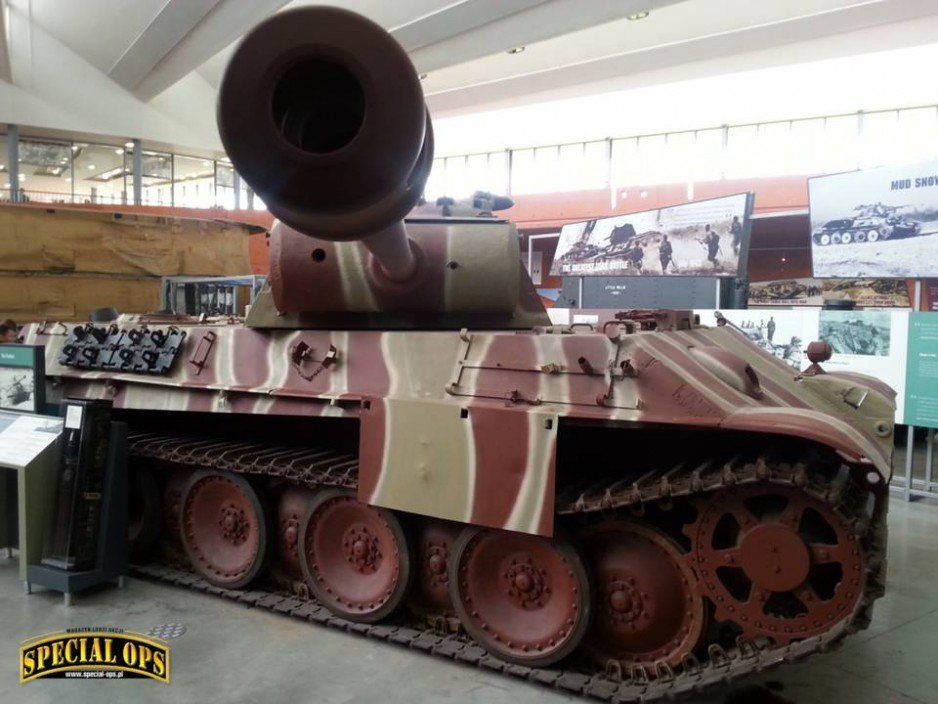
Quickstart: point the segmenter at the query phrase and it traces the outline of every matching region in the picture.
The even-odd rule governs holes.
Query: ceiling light
[[[70,177],[66,177],[64,180],[67,182],[71,182],[71,178]]]
[[[128,149],[132,149],[134,147],[134,143],[132,142],[126,142],[124,146]]]
[[[26,176],[25,174],[20,173],[19,175],[18,173],[18,178],[20,181],[25,180]]]
[[[124,150],[121,148],[117,148],[116,150],[115,148],[115,153],[119,155],[124,153]]]
[[[525,46],[518,46],[513,48],[512,48],[507,51],[508,54],[519,54],[525,51]]]
[[[90,164],[85,167],[89,170],[91,170],[95,169],[95,165],[94,164]]]
[[[212,164],[212,162],[207,160],[203,160],[202,163],[203,166],[211,166]]]
[[[71,148],[73,152],[76,151],[78,151],[79,147],[77,145],[73,145]]]
[[[648,10],[641,10],[627,15],[627,19],[631,21],[635,21],[643,19],[648,17],[650,13]]]
[[[10,189],[10,184],[11,183],[7,182],[4,184],[4,188]]]

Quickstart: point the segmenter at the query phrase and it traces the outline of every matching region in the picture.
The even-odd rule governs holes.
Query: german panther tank
[[[125,315],[112,325],[33,325],[26,341],[44,345],[52,395],[105,398],[131,429],[133,493],[131,535],[140,573],[612,702],[677,696],[827,649],[866,623],[883,586],[886,512],[895,409],[892,389],[871,378],[822,370],[830,348],[814,342],[803,374],[760,349],[730,325],[702,326],[690,311],[611,312],[601,325],[552,326],[520,261],[517,230],[496,215],[445,217],[432,205],[417,206],[433,159],[432,131],[417,75],[403,49],[380,26],[344,10],[307,7],[274,15],[246,36],[232,57],[219,92],[220,134],[236,168],[278,218],[270,234],[270,279],[244,320]]]

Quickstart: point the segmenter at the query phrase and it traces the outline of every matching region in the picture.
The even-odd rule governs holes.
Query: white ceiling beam
[[[413,20],[403,25],[394,28],[390,31],[400,44],[409,52],[449,39],[455,35],[490,24],[509,16],[535,6],[544,4],[551,0],[461,0],[446,7]]]
[[[238,38],[255,25],[286,4],[286,0],[223,0],[212,7],[209,11],[155,66],[133,89],[134,94],[142,100],[148,101],[174,84]],[[189,2],[193,0],[175,0],[179,2]]]
[[[676,3],[683,0],[561,0],[551,0],[543,3],[528,3],[529,7],[523,8],[503,17],[494,25],[488,23],[466,27],[454,26],[450,36],[430,44],[410,50],[411,59],[420,72],[429,72],[521,46],[537,42],[622,18],[639,11],[647,11]],[[391,33],[398,37],[396,30]]]
[[[157,15],[135,39],[109,70],[108,75],[119,84],[132,92],[146,76],[150,74],[159,62],[217,5],[220,0],[168,0]]]
[[[496,109],[513,105],[589,93],[604,92],[646,84],[640,78],[646,74],[652,78],[666,68],[687,66],[686,79],[699,77],[694,67],[709,61],[828,37],[833,48],[838,36],[862,30],[916,19],[938,17],[938,7],[930,0],[896,0],[888,3],[864,3],[837,10],[744,28],[626,52],[544,70],[431,92],[427,96],[428,107],[437,115]],[[852,47],[848,53],[865,53],[886,46]],[[910,45],[915,39],[904,40],[901,34],[895,38],[898,45]],[[845,49],[838,47],[837,55],[844,55]],[[746,70],[750,66],[740,65],[737,70]],[[787,63],[796,63],[793,55]]]
[[[9,28],[7,21],[7,12],[8,12],[6,0],[0,0],[0,79],[8,83],[13,82],[8,39]]]

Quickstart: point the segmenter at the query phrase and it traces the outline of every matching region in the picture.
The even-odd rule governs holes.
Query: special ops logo
[[[170,681],[170,652],[168,643],[162,640],[111,628],[79,628],[29,639],[21,644],[19,667],[21,684],[41,678],[108,679],[149,678],[165,683]]]

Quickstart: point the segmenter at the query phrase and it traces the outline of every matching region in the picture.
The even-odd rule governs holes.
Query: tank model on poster
[[[130,424],[135,490],[132,536],[137,550],[154,543],[187,566],[141,566],[145,574],[590,696],[617,701],[674,697],[829,648],[868,622],[873,601],[882,593],[887,487],[891,466],[894,403],[891,389],[859,375],[816,372],[804,377],[730,327],[704,327],[687,311],[627,311],[598,326],[552,327],[519,257],[519,239],[512,224],[498,217],[443,217],[427,205],[411,215],[432,164],[432,132],[417,75],[402,48],[376,24],[345,11],[318,7],[279,13],[253,30],[234,53],[221,86],[218,114],[222,138],[235,167],[278,218],[270,237],[270,281],[243,322],[124,316],[111,326],[31,326],[27,341],[46,345],[48,374],[58,395],[110,398],[116,416]]]

